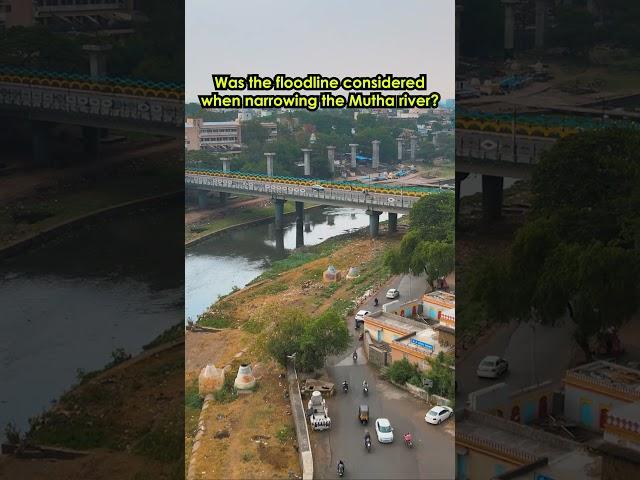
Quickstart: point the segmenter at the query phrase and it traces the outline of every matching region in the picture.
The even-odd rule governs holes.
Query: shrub
[[[398,361],[392,363],[390,367],[386,370],[385,375],[391,380],[399,384],[403,384],[413,377],[420,376],[418,369],[416,365],[410,363],[407,359],[403,358],[402,360]]]

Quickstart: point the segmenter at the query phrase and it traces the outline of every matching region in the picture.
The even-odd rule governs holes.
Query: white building
[[[195,150],[209,150],[219,152],[236,152],[241,150],[241,129],[240,122],[236,121],[218,122],[205,122],[199,118],[187,118],[185,125],[185,149],[190,151]]]

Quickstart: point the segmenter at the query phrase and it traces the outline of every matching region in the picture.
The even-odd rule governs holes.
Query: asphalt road
[[[438,426],[427,424],[424,420],[427,404],[379,378],[376,370],[366,364],[360,341],[353,340],[351,349],[340,356],[329,360],[328,372],[338,388],[335,396],[327,400],[332,426],[331,430],[323,432],[310,432],[314,458],[315,478],[337,478],[336,465],[341,458],[346,464],[344,479],[423,479],[452,480],[455,475],[454,422],[453,418]],[[391,279],[377,294],[381,305],[387,288],[398,288],[401,293],[400,300],[414,298],[423,293],[426,285],[424,279],[419,277],[399,276]],[[375,418],[388,417],[394,429],[394,442],[390,444],[379,444],[375,432]],[[370,423],[365,427],[358,421],[358,406],[365,402],[370,408]],[[414,440],[414,448],[410,449],[405,446],[401,436],[407,431],[411,432]],[[372,439],[372,448],[369,454],[364,447],[364,430],[369,429]],[[373,311],[373,296],[359,308]],[[369,395],[365,397],[361,387],[363,378],[369,383]],[[346,395],[340,385],[345,378],[351,387]],[[351,354],[356,345],[358,349],[358,362],[354,363]],[[348,319],[349,325],[353,330],[353,319]]]
[[[520,324],[514,321],[501,327],[464,357],[456,363],[456,380],[459,385],[455,403],[459,406],[464,405],[470,392],[501,382],[506,383],[509,391],[515,391],[531,385],[549,380],[559,384],[566,370],[570,368],[573,349],[566,346],[575,346],[572,335],[573,325],[568,320],[555,327],[537,325],[533,329],[530,323]],[[509,372],[499,379],[486,379],[477,377],[476,369],[481,360],[488,355],[500,355],[509,362]]]

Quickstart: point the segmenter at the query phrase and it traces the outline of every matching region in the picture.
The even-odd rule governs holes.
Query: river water
[[[289,216],[283,232],[283,238],[278,238],[273,223],[256,225],[216,236],[188,248],[185,257],[185,318],[194,320],[217,300],[217,296],[228,294],[235,287],[241,288],[266,270],[273,261],[285,258],[296,246],[296,222],[294,216]],[[370,217],[362,210],[350,208],[323,207],[305,211],[304,230],[304,246],[314,245],[332,237],[368,226]],[[387,213],[383,213],[379,221],[387,221]]]
[[[135,354],[165,329],[182,321],[184,295],[181,275],[183,240],[183,207],[181,198],[158,206],[118,214],[108,218],[92,220],[78,229],[27,253],[2,261],[0,279],[0,428],[13,421],[23,433],[28,429],[28,418],[41,412],[77,381],[77,370],[91,371],[102,368],[109,362],[113,351],[121,347],[128,353]]]

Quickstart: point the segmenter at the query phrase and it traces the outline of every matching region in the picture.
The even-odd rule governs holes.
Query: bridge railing
[[[233,191],[276,197],[280,196],[307,199],[319,201],[332,201],[359,205],[366,209],[399,210],[409,210],[418,201],[419,197],[396,194],[392,196],[381,194],[371,194],[358,190],[340,190],[328,189],[319,191],[305,185],[280,184],[248,180],[192,174],[186,174],[185,183],[189,185],[200,186],[205,186]]]
[[[458,129],[456,136],[456,156],[482,160],[487,160],[534,165],[539,161],[543,152],[549,149],[555,143],[555,139],[541,139],[533,137],[516,136],[515,152],[513,146],[513,138],[509,135],[484,132],[480,131]]]

